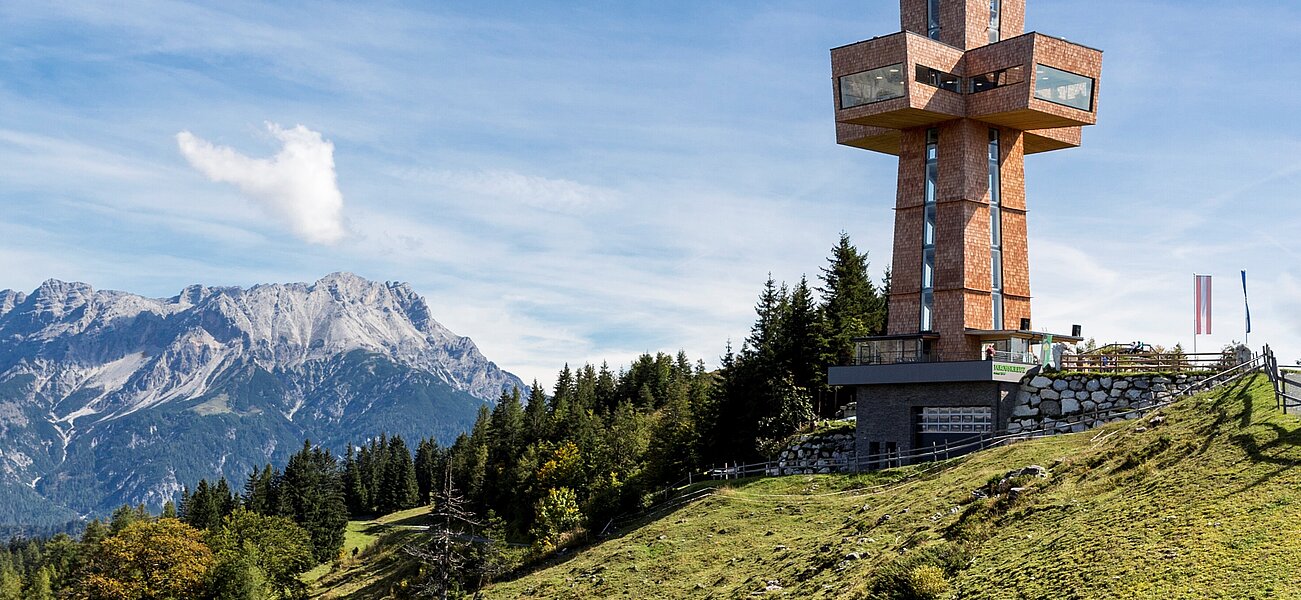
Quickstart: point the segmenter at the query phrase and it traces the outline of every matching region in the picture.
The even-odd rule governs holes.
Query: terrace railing
[[[1271,347],[1266,346],[1262,355],[1265,361],[1264,369],[1269,376],[1276,398],[1276,406],[1286,414],[1289,409],[1301,408],[1301,369],[1281,369]]]
[[[1159,372],[1220,371],[1239,365],[1239,361],[1235,353],[1226,351],[1211,353],[1160,353],[1150,352],[1111,354],[1072,354],[1062,355],[1060,370],[1092,373]]]

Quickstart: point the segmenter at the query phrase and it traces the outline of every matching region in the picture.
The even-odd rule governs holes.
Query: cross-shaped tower
[[[998,352],[1000,357],[1023,355],[1045,336],[1032,331],[1024,170],[1024,155],[1079,146],[1082,126],[1095,124],[1102,52],[1056,38],[1024,31],[1025,0],[900,0],[903,31],[831,50],[838,143],[899,156],[892,277],[887,336],[860,344],[861,364],[980,360]]]

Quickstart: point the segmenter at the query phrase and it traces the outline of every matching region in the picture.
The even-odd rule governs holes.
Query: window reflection
[[[962,80],[959,76],[921,65],[916,65],[916,71],[915,78],[917,82],[953,92],[958,93],[962,93]]]
[[[1036,70],[1035,97],[1047,101],[1082,110],[1088,111],[1092,110],[1093,79],[1044,65],[1038,63]]]
[[[988,73],[971,77],[971,93],[977,93],[1007,86],[1025,82],[1025,66],[1019,65]]]
[[[927,5],[927,33],[928,37],[935,40],[939,40],[941,31],[940,14],[940,0],[928,0]]]
[[[863,72],[840,77],[841,108],[845,109],[866,104],[902,97],[905,93],[905,80],[902,64],[896,64]]]
[[[990,0],[990,17],[988,30],[990,43],[995,43],[1000,41],[1001,0]]]

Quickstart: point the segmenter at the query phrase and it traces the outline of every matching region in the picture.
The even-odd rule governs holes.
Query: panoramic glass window
[[[919,426],[921,433],[935,433],[968,432],[975,433],[991,431],[993,420],[992,409],[988,407],[926,407],[922,409]]]
[[[905,78],[902,64],[897,64],[840,77],[839,81],[841,100],[841,108],[843,109],[901,97],[905,95]]]
[[[990,43],[1000,42],[1001,0],[990,0],[989,38]]]
[[[938,129],[931,129],[927,131],[925,162],[924,229],[922,259],[920,331],[932,331],[933,293],[935,261],[936,190],[938,177]]]
[[[1009,85],[1025,82],[1025,70],[1022,65],[1012,67],[976,76],[971,78],[971,93],[977,93]]]
[[[1002,234],[1001,219],[1001,196],[1000,133],[998,129],[989,129],[988,163],[990,192],[991,275],[992,315],[992,329],[1001,331],[1004,327],[1003,302]]]
[[[1086,111],[1091,111],[1094,82],[1093,79],[1044,65],[1038,63],[1036,70],[1035,97],[1051,102]]]
[[[930,39],[938,40],[941,32],[940,17],[940,0],[928,0],[927,5],[927,34]]]
[[[961,78],[955,75],[920,65],[916,65],[915,74],[915,80],[920,83],[957,93],[961,93]]]

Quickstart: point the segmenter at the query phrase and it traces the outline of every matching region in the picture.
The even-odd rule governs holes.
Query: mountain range
[[[348,273],[335,273],[316,282],[258,285],[250,288],[191,285],[172,298],[154,299],[117,291],[95,290],[87,284],[48,280],[31,293],[0,290],[0,531],[56,526],[106,512],[124,503],[143,503],[156,508],[202,478],[227,477],[237,489],[251,469],[269,462],[279,465],[307,439],[335,450],[386,432],[412,440],[431,436],[446,445],[471,425],[480,407],[524,382],[485,358],[470,338],[458,336],[432,318],[428,305],[407,283],[377,283]]]

